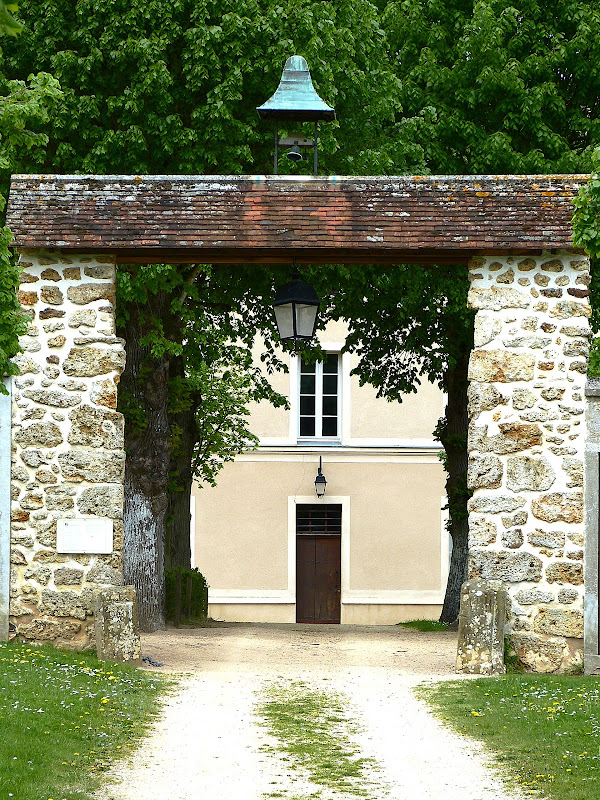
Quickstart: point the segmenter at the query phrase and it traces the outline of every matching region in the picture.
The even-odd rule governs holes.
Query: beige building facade
[[[353,624],[390,624],[416,618],[438,618],[443,600],[449,562],[449,538],[445,525],[445,474],[438,457],[440,446],[431,433],[443,411],[444,397],[439,388],[426,382],[400,403],[377,399],[375,391],[350,374],[356,357],[342,352],[346,332],[344,324],[332,323],[318,337],[328,358],[316,365],[304,364],[299,356],[286,356],[289,372],[276,374],[271,383],[289,398],[289,411],[258,403],[251,410],[251,429],[260,439],[258,450],[242,454],[219,473],[217,488],[194,487],[192,549],[193,563],[205,574],[209,584],[209,613],[214,618],[232,621],[283,622],[339,622]],[[325,496],[317,498],[314,484],[320,462],[327,481]]]

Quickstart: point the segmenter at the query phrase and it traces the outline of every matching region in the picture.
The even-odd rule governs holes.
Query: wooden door
[[[341,605],[341,506],[331,504],[319,506],[297,506],[296,595],[296,622],[307,623],[340,623]]]

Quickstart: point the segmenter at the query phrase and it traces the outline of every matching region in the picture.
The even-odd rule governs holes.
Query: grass
[[[115,759],[130,752],[145,732],[158,707],[159,696],[166,683],[163,678],[128,666],[99,661],[93,653],[71,653],[49,648],[12,642],[0,644],[0,798],[19,800],[85,800],[99,783],[101,775]]]
[[[398,623],[398,625],[409,629],[414,629],[423,632],[440,632],[448,630],[448,624],[437,621],[424,619],[418,619],[405,622]]]
[[[517,786],[525,794],[557,800],[591,800],[597,796],[600,780],[600,685],[596,678],[560,676],[514,674],[501,677],[447,682],[418,687],[417,693],[430,704],[438,716],[458,730],[484,742],[493,753],[495,762],[512,787]]]
[[[305,776],[314,787],[310,794],[292,794],[288,791],[274,789],[266,797],[293,800],[304,800],[329,797],[370,798],[373,785],[371,775],[377,768],[373,759],[361,757],[359,745],[352,738],[360,729],[348,712],[348,699],[330,690],[320,690],[298,681],[277,682],[269,687],[255,708],[262,724],[276,740],[276,747],[265,748],[283,753],[282,759],[289,775],[299,769],[298,781]]]

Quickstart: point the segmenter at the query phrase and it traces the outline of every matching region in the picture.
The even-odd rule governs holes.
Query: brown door
[[[297,609],[296,620],[302,623],[340,623],[341,575],[341,506],[331,505],[297,506],[296,605]]]

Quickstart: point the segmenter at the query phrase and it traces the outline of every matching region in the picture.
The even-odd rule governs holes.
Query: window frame
[[[302,355],[297,355],[297,374],[296,397],[297,404],[296,421],[297,443],[317,442],[332,443],[336,444],[341,443],[342,437],[342,357],[339,350],[325,350],[325,356],[335,356],[337,365],[337,392],[336,396],[337,404],[337,435],[323,435],[323,367],[324,361],[315,361],[315,435],[300,435],[301,404]]]

